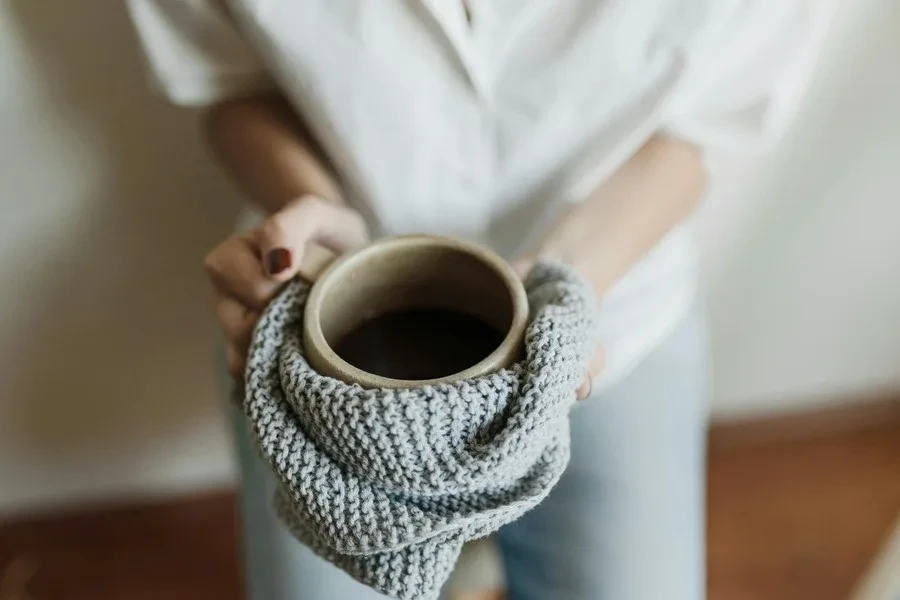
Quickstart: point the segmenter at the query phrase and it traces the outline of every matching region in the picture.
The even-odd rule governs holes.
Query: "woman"
[[[558,487],[542,505],[498,534],[511,599],[697,600],[704,596],[704,456],[708,358],[696,289],[695,253],[685,220],[701,199],[708,181],[704,157],[717,150],[753,146],[774,138],[791,116],[830,11],[823,0],[468,0],[231,0],[130,0],[130,9],[145,48],[155,85],[175,103],[206,107],[206,139],[222,165],[261,213],[261,223],[222,242],[207,258],[207,268],[218,295],[217,314],[227,338],[230,374],[240,378],[253,322],[280,285],[294,275],[309,240],[344,250],[364,243],[369,235],[421,232],[451,234],[484,243],[525,267],[534,256],[548,256],[567,261],[590,281],[601,298],[603,360],[596,359],[592,395],[573,419],[573,461]],[[353,600],[381,597],[317,558],[281,529],[268,506],[272,479],[256,458],[238,419],[250,596],[256,600]]]

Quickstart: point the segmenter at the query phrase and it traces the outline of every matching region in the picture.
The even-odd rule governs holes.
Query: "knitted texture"
[[[545,498],[564,470],[569,458],[568,413],[596,345],[596,300],[590,287],[565,266],[540,262],[525,280],[532,315],[525,336],[525,361],[512,367],[486,376],[454,383],[398,390],[366,389],[318,374],[307,364],[302,347],[303,312],[309,285],[293,280],[272,302],[259,320],[249,354],[242,403],[262,455],[267,459],[280,485],[274,502],[280,518],[299,540],[362,583],[401,600],[435,600],[451,571],[464,542],[487,535],[514,520]]]

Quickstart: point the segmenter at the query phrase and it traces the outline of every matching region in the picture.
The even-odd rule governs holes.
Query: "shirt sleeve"
[[[779,138],[794,115],[799,101],[807,87],[836,6],[836,0],[720,0],[707,23],[688,52],[686,74],[670,105],[664,125],[669,133],[697,144],[704,149],[721,150],[755,150],[767,147]]]
[[[259,59],[237,29],[225,5],[225,0],[127,0],[128,8],[146,57],[150,83],[153,88],[174,103],[187,106],[203,106],[227,98],[272,88],[272,82]]]

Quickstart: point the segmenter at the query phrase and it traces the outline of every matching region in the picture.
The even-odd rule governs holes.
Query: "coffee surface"
[[[442,309],[414,309],[387,313],[370,319],[338,341],[334,346],[336,353],[344,360],[362,370],[384,377],[407,380],[425,380],[447,376],[464,370],[483,360],[501,344],[505,335],[482,320],[462,312]]]

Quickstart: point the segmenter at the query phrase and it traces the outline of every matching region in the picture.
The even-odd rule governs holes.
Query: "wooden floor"
[[[832,438],[737,447],[711,451],[709,481],[709,582],[711,600],[844,600],[884,541],[900,509],[900,423]]]
[[[864,431],[817,439],[732,445],[713,443],[710,454],[709,491],[709,587],[711,600],[844,600],[879,547],[900,507],[900,422]],[[236,552],[234,504],[230,493],[222,493],[162,505],[100,510],[73,515],[0,524],[0,600],[228,600],[241,598]]]

